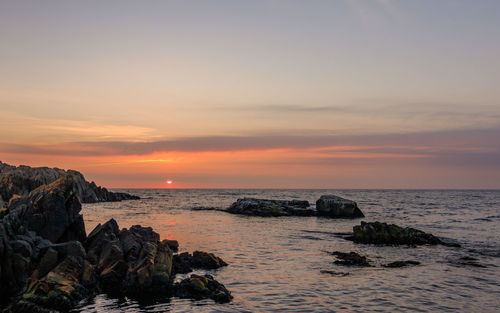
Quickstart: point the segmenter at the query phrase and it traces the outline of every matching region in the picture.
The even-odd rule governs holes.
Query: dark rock
[[[100,275],[100,282],[103,290],[111,294],[121,294],[122,290],[122,284],[128,270],[128,264],[123,260],[119,260],[113,264],[103,270]]]
[[[339,272],[328,270],[321,270],[320,273],[324,274],[328,274],[334,276],[347,276],[350,274],[347,272]]]
[[[83,259],[86,257],[86,253],[84,248],[80,241],[71,241],[70,242],[66,242],[57,244],[54,244],[50,245],[50,248],[56,250],[60,259],[67,258],[65,257],[71,256],[77,258]]]
[[[208,275],[201,276],[193,274],[189,277],[174,285],[174,295],[180,298],[186,298],[198,300],[211,298],[211,299],[218,303],[225,303],[230,302],[233,298],[231,294],[225,287],[225,286],[216,281],[212,276]]]
[[[226,211],[230,213],[247,215],[268,217],[273,216],[316,216],[316,211],[309,207],[309,202],[300,200],[273,200],[249,198],[242,198],[244,199],[239,199],[229,207]]]
[[[216,269],[225,266],[229,265],[220,258],[214,255],[213,253],[209,253],[200,251],[194,251],[193,254],[192,260],[192,264],[194,268],[210,269]]]
[[[394,224],[390,224],[377,222],[361,222],[361,226],[353,226],[353,236],[345,238],[358,243],[393,245],[422,245],[427,244],[434,245],[442,243],[440,239],[432,235],[416,229],[408,227],[403,228]]]
[[[58,259],[58,252],[52,248],[48,248],[41,259],[39,264],[37,268],[37,278],[39,278],[43,277],[49,272],[57,265]]]
[[[100,280],[103,290],[112,294],[125,294],[132,297],[141,297],[145,295],[154,295],[164,296],[168,294],[171,283],[172,263],[173,253],[166,241],[160,242],[160,236],[149,227],[143,227],[137,224],[128,229],[118,230],[118,226],[113,219],[103,225],[98,225],[88,238],[89,260],[96,260],[97,272],[101,271]]]
[[[135,225],[128,229],[119,230],[118,224],[112,219],[104,224],[100,224],[86,237],[79,198],[88,196],[77,175],[69,171],[60,176],[54,174],[50,184],[44,186],[46,170],[42,168],[40,176],[35,179],[27,174],[32,169],[25,167],[17,168],[22,175],[6,173],[12,169],[0,162],[0,192],[2,196],[15,191],[19,183],[25,185],[19,194],[11,197],[7,209],[2,209],[0,219],[0,308],[5,308],[5,312],[44,312],[69,311],[81,300],[101,291],[118,296],[141,297],[147,295],[164,298],[172,295],[173,269],[173,250],[178,250],[178,242],[174,240],[160,241],[160,236],[149,227]],[[210,276],[201,276],[193,280],[191,287],[179,289],[203,298],[211,298],[219,302],[230,301],[230,293]],[[224,261],[210,253],[196,251],[187,257],[189,266],[211,269],[227,265]],[[94,184],[93,189],[106,193]],[[193,285],[202,289],[192,289]],[[112,194],[117,198],[121,194]]]
[[[176,274],[185,274],[190,272],[193,271],[192,265],[191,263],[192,255],[191,255],[187,252],[183,252],[183,253],[176,255],[173,256],[173,272]]]
[[[192,255],[187,252],[182,253],[174,256],[173,261],[173,272],[176,273],[183,274],[191,272],[194,269],[206,269],[208,270],[215,269],[228,265],[220,258],[211,253],[204,252],[200,251],[195,251]]]
[[[32,255],[32,252],[31,245],[27,242],[23,240],[15,240],[10,242],[10,246],[12,247],[14,253],[18,253],[23,256],[23,257],[28,258]]]
[[[123,260],[124,258],[123,252],[119,241],[117,239],[116,241],[112,241],[107,243],[106,244],[103,248],[99,257],[99,261],[97,263],[98,268],[103,269],[104,269],[117,262],[118,261]]]
[[[168,240],[163,240],[163,242],[165,242],[172,251],[177,252],[179,247],[179,244],[177,240],[170,240],[166,239]]]
[[[350,266],[355,266],[368,267],[372,266],[369,262],[369,260],[364,256],[362,256],[355,252],[344,253],[344,252],[335,251],[335,252],[330,253],[335,256],[338,260],[334,261],[335,264]]]
[[[53,310],[68,311],[72,308],[82,299],[88,295],[89,291],[79,283],[83,270],[83,260],[69,256],[41,279],[32,281],[20,298],[16,303],[14,307],[20,303],[30,303],[35,305],[40,310]]]
[[[356,202],[333,195],[323,195],[316,201],[316,205],[317,215],[320,216],[338,218],[353,218],[364,217],[364,215],[358,207]]]
[[[391,268],[397,268],[404,267],[412,265],[418,265],[421,263],[417,261],[406,260],[408,261],[395,261],[381,266]]]
[[[99,260],[102,250],[108,243],[117,241],[118,239],[119,230],[118,225],[114,219],[112,219],[102,225],[98,224],[88,236],[85,244],[87,252],[88,257],[91,263],[96,264]]]
[[[15,195],[26,195],[35,189],[43,185],[47,185],[63,177],[71,177],[75,182],[73,190],[81,202],[88,203],[108,201],[117,201],[135,199],[139,199],[139,197],[120,192],[116,193],[109,191],[105,188],[97,186],[94,182],[87,182],[82,174],[76,171],[70,170],[66,171],[61,169],[42,167],[34,168],[22,165],[18,167],[8,165],[4,163],[0,162],[0,208],[3,207],[2,202],[6,202]]]
[[[79,213],[81,209],[81,205],[73,192],[73,180],[67,177],[63,177],[55,181],[49,185],[42,186],[32,191],[28,195],[11,199],[9,206],[9,214],[3,218],[7,219],[11,226],[19,230],[23,227],[35,232],[40,236],[53,242],[58,242],[62,239],[63,235],[74,237],[79,237],[78,240],[84,240],[85,231],[82,217]],[[75,235],[68,235],[73,232]]]

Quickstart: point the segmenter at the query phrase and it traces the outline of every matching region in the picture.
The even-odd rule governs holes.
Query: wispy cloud
[[[465,151],[469,153],[482,152],[500,151],[500,129],[481,129],[477,130],[455,130],[401,134],[361,135],[355,136],[343,136],[327,134],[323,135],[289,135],[285,134],[238,136],[211,136],[182,138],[154,141],[101,141],[73,142],[52,145],[20,144],[12,144],[6,143],[0,144],[0,149],[5,153],[86,156],[121,155],[145,155],[163,152],[194,152],[217,151],[265,150],[276,149],[323,149],[327,152],[337,146],[347,151],[378,153],[434,154],[439,151],[447,151],[451,153],[461,153]]]

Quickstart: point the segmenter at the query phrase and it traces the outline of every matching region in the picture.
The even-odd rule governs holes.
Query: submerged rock
[[[210,275],[198,275],[192,274],[191,276],[174,285],[174,295],[180,298],[188,298],[197,300],[206,299],[211,299],[218,303],[225,303],[230,302],[233,298],[230,292],[226,289],[224,285],[218,282]]]
[[[353,218],[364,217],[364,215],[358,207],[356,202],[333,195],[323,195],[316,201],[316,205],[317,215],[320,216],[330,217],[337,218]]]
[[[421,264],[421,263],[417,261],[408,260],[406,261],[397,261],[382,265],[383,267],[392,268],[397,268],[409,266],[413,265],[417,265]]]
[[[304,200],[274,200],[250,198],[242,198],[244,199],[239,199],[230,206],[226,211],[230,213],[237,214],[266,217],[277,216],[315,216],[317,211],[310,207],[309,202]]]
[[[347,276],[351,273],[345,272],[339,272],[328,270],[321,270],[320,273],[324,274],[328,274],[332,276]]]
[[[362,256],[359,254],[355,252],[343,253],[345,252],[343,252],[336,251],[331,253],[332,255],[336,256],[337,260],[333,262],[338,265],[355,266],[370,267],[372,266],[366,256]]]
[[[6,206],[1,203],[6,203],[15,195],[26,195],[35,189],[43,185],[47,185],[63,177],[70,177],[74,180],[73,190],[75,194],[81,202],[86,203],[109,201],[117,201],[135,199],[139,199],[139,197],[119,192],[110,192],[105,188],[97,186],[94,182],[88,182],[81,173],[73,170],[64,170],[56,168],[40,167],[31,167],[22,165],[18,167],[13,166],[0,162],[0,208]]]
[[[361,222],[361,225],[353,227],[353,235],[345,239],[351,240],[357,243],[392,245],[420,245],[429,244],[429,245],[444,244],[441,240],[431,234],[409,227],[401,227],[394,224],[390,224],[378,222]]]
[[[478,259],[474,257],[466,256],[462,256],[464,257],[461,257],[457,260],[450,260],[450,263],[457,266],[466,266],[482,268],[487,268],[488,266],[484,264],[481,263],[480,264]]]

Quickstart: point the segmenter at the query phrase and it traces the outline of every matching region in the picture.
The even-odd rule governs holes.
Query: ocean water
[[[83,212],[88,233],[99,223],[114,217],[122,228],[138,224],[152,227],[165,239],[177,239],[180,244],[180,252],[199,250],[215,253],[227,262],[229,266],[209,272],[232,292],[234,299],[230,304],[216,304],[210,300],[196,301],[172,298],[169,303],[143,303],[129,299],[114,299],[101,295],[81,304],[77,312],[390,312],[500,312],[500,191],[462,190],[458,191],[442,190],[175,190],[123,190],[141,196],[141,200],[112,203],[84,204]],[[304,199],[313,203],[323,194],[334,194],[357,201],[366,218],[360,219],[331,219],[311,217],[276,217],[271,218],[240,216],[217,211],[200,211],[190,209],[199,206],[225,208],[240,197],[255,197],[273,199]],[[333,233],[350,231],[361,221],[383,221],[417,228],[438,236],[458,241],[463,247],[427,246],[412,248],[355,244],[338,237]],[[367,256],[377,266],[369,268],[347,267],[333,264],[334,258],[327,251],[354,251]],[[398,260],[415,260],[421,262],[419,266],[390,269],[379,265]],[[460,264],[460,257],[474,257],[482,267]],[[327,275],[323,270],[350,273],[346,276]]]

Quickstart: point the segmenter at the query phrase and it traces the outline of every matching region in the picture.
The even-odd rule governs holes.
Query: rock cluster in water
[[[276,200],[249,198],[239,199],[226,209],[226,212],[237,214],[268,217],[285,216],[318,216],[336,218],[353,218],[364,217],[356,202],[333,195],[323,195],[316,201],[316,208],[310,206],[309,202],[304,200]]]
[[[0,208],[5,207],[8,201],[15,195],[26,195],[33,190],[40,186],[49,184],[62,177],[71,176],[74,182],[73,188],[76,195],[82,203],[90,203],[108,201],[119,201],[124,200],[139,199],[139,197],[125,193],[115,192],[109,192],[106,188],[98,186],[93,182],[88,182],[81,173],[73,170],[64,170],[56,168],[41,167],[35,168],[23,165],[16,167],[0,162]]]
[[[229,291],[210,276],[193,276],[173,285],[173,277],[178,267],[172,249],[178,248],[178,242],[170,240],[160,241],[160,236],[149,227],[135,226],[120,230],[114,219],[96,227],[87,237],[81,210],[81,206],[75,187],[75,175],[66,175],[47,185],[43,185],[24,195],[14,195],[10,201],[0,220],[0,307],[5,307],[5,312],[40,312],[67,311],[74,307],[80,300],[102,292],[117,296],[166,298],[174,295],[195,299],[210,298],[219,302],[229,302],[232,297]],[[190,263],[199,268],[213,269],[226,263],[210,253],[196,252],[190,258]]]

